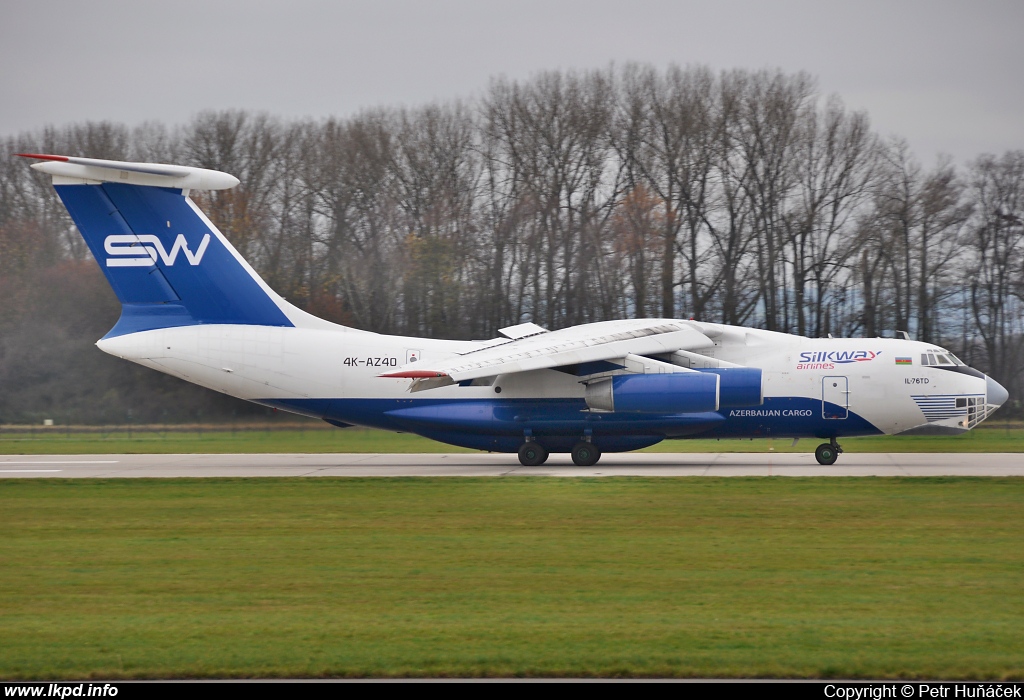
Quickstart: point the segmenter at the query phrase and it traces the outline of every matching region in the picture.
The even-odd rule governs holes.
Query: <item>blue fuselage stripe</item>
[[[447,443],[497,451],[515,451],[528,433],[541,441],[574,443],[587,433],[603,451],[617,451],[618,447],[640,441],[651,444],[666,438],[706,437],[739,438],[743,437],[820,438],[881,434],[879,429],[852,411],[844,419],[829,419],[822,416],[846,412],[828,404],[824,413],[822,401],[803,397],[774,397],[765,399],[761,406],[704,413],[674,414],[609,413],[588,412],[582,399],[502,399],[262,399],[261,404],[331,421],[384,429],[417,433]]]

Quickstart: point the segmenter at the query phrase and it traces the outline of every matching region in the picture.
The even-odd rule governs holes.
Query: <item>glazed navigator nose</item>
[[[986,404],[1000,406],[1008,399],[1008,393],[1005,388],[989,376],[986,376],[986,389],[987,397]]]

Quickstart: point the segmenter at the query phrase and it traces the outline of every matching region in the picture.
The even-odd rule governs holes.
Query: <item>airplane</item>
[[[104,352],[241,399],[325,421],[337,427],[360,426],[416,434],[448,444],[494,452],[516,453],[523,466],[542,465],[551,453],[569,453],[576,466],[593,466],[603,454],[636,450],[673,438],[812,438],[824,440],[814,451],[819,464],[833,465],[842,451],[839,438],[872,435],[958,434],[974,428],[1009,398],[1003,386],[935,344],[900,338],[816,338],[695,320],[648,318],[602,321],[551,331],[528,321],[499,330],[500,337],[484,341],[457,341],[378,334],[334,324],[300,310],[272,290],[189,197],[190,190],[224,190],[240,183],[227,173],[193,167],[25,153],[16,155],[39,160],[30,167],[47,174],[122,305],[119,321],[96,345]]]

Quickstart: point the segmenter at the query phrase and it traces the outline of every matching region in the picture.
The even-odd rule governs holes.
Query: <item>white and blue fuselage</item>
[[[751,405],[680,414],[661,414],[589,410],[586,400],[587,384],[576,374],[553,368],[495,375],[492,381],[459,383],[410,394],[409,379],[380,377],[387,368],[406,366],[412,356],[424,363],[450,359],[475,347],[473,343],[382,335],[346,329],[208,325],[160,329],[104,338],[97,345],[106,352],[239,398],[338,423],[417,433],[451,444],[495,451],[516,452],[527,430],[550,451],[568,451],[587,430],[603,452],[635,449],[673,437],[811,437],[825,439],[864,435],[911,433],[953,434],[971,429],[1005,398],[1000,387],[980,372],[954,363],[948,352],[932,344],[896,339],[814,339],[766,331],[683,320],[713,337],[714,345],[692,353],[762,371],[763,400]],[[583,335],[595,332],[586,325],[572,329]]]

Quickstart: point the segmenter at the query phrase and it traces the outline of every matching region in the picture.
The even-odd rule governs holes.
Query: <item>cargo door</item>
[[[846,419],[848,415],[849,401],[848,378],[844,376],[827,376],[822,378],[822,418],[827,419]]]

